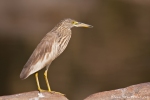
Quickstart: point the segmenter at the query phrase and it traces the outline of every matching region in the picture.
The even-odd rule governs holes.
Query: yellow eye
[[[78,24],[78,22],[74,21],[71,23],[74,25]]]

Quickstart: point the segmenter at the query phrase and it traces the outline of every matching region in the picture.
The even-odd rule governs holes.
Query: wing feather
[[[25,65],[20,75],[20,78],[23,79],[27,78],[28,76],[41,69],[47,65],[51,63],[51,58],[49,58],[50,57],[49,54],[50,54],[52,50],[52,46],[54,42],[55,36],[56,35],[47,34],[41,41],[33,52],[29,59]],[[49,60],[46,64],[44,60],[48,59],[48,57],[49,59]]]

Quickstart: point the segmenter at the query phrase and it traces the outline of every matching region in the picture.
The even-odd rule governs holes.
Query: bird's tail
[[[26,79],[29,75],[29,69],[24,67],[20,75],[21,80],[22,79]]]

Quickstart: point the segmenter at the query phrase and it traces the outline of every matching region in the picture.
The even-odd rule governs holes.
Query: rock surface
[[[68,100],[66,97],[61,94],[57,93],[53,93],[45,92],[40,93],[37,91],[32,91],[30,92],[22,93],[11,95],[6,96],[2,96],[1,95],[0,100]]]
[[[143,83],[135,85],[134,85],[124,88],[108,91],[101,92],[97,93],[91,95],[85,99],[83,100],[150,100],[150,82],[146,83]],[[0,100],[69,100],[63,95],[58,93],[54,93],[44,92],[40,93],[37,91],[30,91],[32,92],[21,93],[12,95],[2,96],[1,95]]]
[[[83,100],[150,100],[150,82],[146,83],[143,83],[135,85],[130,86],[128,87],[115,90],[108,91],[96,93],[91,95],[85,99]]]

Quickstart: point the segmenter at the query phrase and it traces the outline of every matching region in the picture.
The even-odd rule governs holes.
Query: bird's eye
[[[71,23],[74,25],[78,24],[78,22],[74,21]]]

